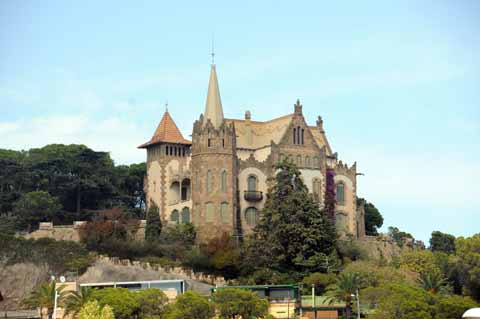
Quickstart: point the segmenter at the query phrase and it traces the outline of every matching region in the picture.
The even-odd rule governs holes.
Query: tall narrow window
[[[296,162],[298,163],[296,163],[298,167],[301,167],[302,165],[302,159],[301,155],[297,155],[297,159]]]
[[[209,202],[207,203],[206,204],[206,221],[209,222],[214,222],[215,218],[215,208],[213,203]]]
[[[338,183],[336,187],[336,200],[338,205],[345,205],[345,185],[342,183]]]
[[[212,192],[213,187],[212,174],[211,170],[208,170],[207,175],[207,191],[208,193]]]
[[[208,129],[208,147],[212,147],[212,134],[210,129]]]
[[[179,221],[180,216],[179,218],[179,212],[176,210],[172,211],[172,212],[170,216],[170,219],[173,223],[178,224],[180,220]]]
[[[296,144],[297,142],[296,128],[294,128],[293,131],[293,144]]]
[[[222,192],[226,192],[227,190],[227,173],[224,169],[221,174],[221,188]]]
[[[257,180],[256,176],[252,175],[251,174],[248,178],[248,191],[256,191],[257,189]]]
[[[320,180],[317,178],[315,178],[312,183],[312,192],[316,201],[319,202],[320,202],[321,188]]]
[[[301,143],[299,143],[303,145],[304,143],[304,129],[301,129]]]
[[[297,127],[297,144],[301,144],[300,136],[301,134],[301,128],[299,127]]]
[[[222,202],[221,205],[221,210],[220,208],[222,222],[225,223],[230,223],[231,221],[231,215],[229,209],[229,204],[226,202]]]
[[[311,166],[310,157],[308,156],[306,156],[305,161],[305,166],[308,168],[312,167]]]
[[[252,227],[256,225],[258,220],[258,216],[257,209],[254,207],[249,207],[245,212],[245,218],[247,225],[252,226]]]
[[[184,207],[182,210],[181,217],[181,221],[183,224],[188,223],[190,223],[190,211],[188,207]]]
[[[319,168],[319,159],[316,155],[313,159],[313,164],[314,168]]]

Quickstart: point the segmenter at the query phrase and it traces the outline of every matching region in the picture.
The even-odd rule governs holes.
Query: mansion
[[[275,172],[274,164],[288,157],[299,167],[304,183],[322,208],[325,194],[326,169],[331,168],[335,172],[336,194],[336,228],[340,234],[350,234],[356,237],[363,237],[365,233],[363,204],[357,209],[356,164],[349,166],[340,161],[328,142],[323,126],[322,118],[318,117],[315,125],[309,125],[303,115],[302,106],[298,100],[294,106],[293,113],[264,122],[253,120],[250,112],[246,110],[244,119],[229,119],[224,117],[215,65],[212,63],[204,113],[193,124],[192,141],[184,138],[167,110],[163,116],[150,141],[138,146],[147,150],[147,174],[145,178],[145,186],[147,205],[153,200],[159,208],[163,224],[171,224],[191,222],[196,226],[198,240],[204,241],[220,235],[225,232],[240,238],[250,233],[255,226],[265,202],[268,188],[267,181]]]

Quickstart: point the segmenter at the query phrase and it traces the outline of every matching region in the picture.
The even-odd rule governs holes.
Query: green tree
[[[435,255],[431,251],[425,250],[415,250],[413,251],[406,251],[401,254],[400,259],[400,266],[402,267],[418,273],[422,273],[433,272],[440,273],[441,271],[436,261]]]
[[[460,296],[456,295],[452,295],[448,296],[441,296],[436,300],[435,309],[436,315],[435,319],[454,319],[461,318],[464,312],[470,308],[474,308],[480,306],[476,302],[469,297]]]
[[[155,242],[159,240],[162,229],[162,224],[160,218],[159,210],[157,205],[152,201],[150,201],[150,207],[148,211],[147,216],[145,234],[145,240],[148,242]]]
[[[167,310],[165,315],[165,319],[208,319],[212,318],[215,314],[214,306],[209,302],[207,298],[193,291],[187,291],[186,293],[181,295],[177,297],[175,302],[167,306]]]
[[[249,256],[248,261],[259,268],[266,267],[271,267],[278,270],[307,271],[315,271],[319,270],[325,257],[333,252],[336,240],[336,235],[334,227],[328,218],[319,209],[301,178],[301,174],[295,165],[288,161],[284,161],[276,166],[278,170],[267,196],[266,203],[258,223],[254,230],[254,238],[248,249]]]
[[[331,273],[325,273],[315,272],[317,273],[312,273],[304,278],[302,282],[305,288],[305,292],[308,292],[311,288],[314,285],[315,289],[316,294],[321,295],[325,292],[327,287],[332,285],[336,283],[336,278],[335,274]]]
[[[355,295],[357,291],[361,286],[361,277],[356,273],[342,273],[338,276],[336,284],[330,287],[326,294],[333,303],[336,299],[344,301],[346,304],[346,318],[349,319],[351,315],[353,295]]]
[[[223,289],[218,289],[212,297],[217,309],[220,318],[223,319],[250,318],[265,318],[268,313],[268,301],[259,297],[256,293],[246,290],[234,288],[227,288]]]
[[[480,301],[480,233],[467,238],[461,237],[457,238],[455,242],[456,252],[456,266],[458,270],[463,287],[464,293],[471,296],[478,301]]]
[[[413,236],[409,233],[402,231],[398,230],[400,229],[396,227],[388,227],[388,234],[390,238],[391,238],[401,247],[405,244],[405,240],[407,239],[411,239],[414,240]]]
[[[101,306],[109,305],[112,309],[116,319],[129,319],[138,315],[139,311],[139,304],[137,299],[134,293],[124,288],[105,288],[107,289],[95,290],[93,294],[93,298],[97,300]]]
[[[168,300],[167,296],[160,289],[154,288],[149,288],[142,290],[138,291],[135,296],[137,300],[140,311],[139,314],[139,319],[163,319],[163,316]]]
[[[357,205],[364,205],[365,217],[365,229],[366,235],[374,236],[378,235],[378,228],[382,227],[384,221],[383,217],[377,208],[371,203],[362,198],[357,198]]]
[[[30,307],[39,308],[42,318],[46,318],[44,316],[49,319],[51,318],[54,310],[55,296],[57,290],[57,305],[62,305],[66,294],[64,285],[57,287],[56,282],[54,280],[49,283],[45,283],[41,284],[38,288],[31,293],[29,297],[22,302],[25,307]]]
[[[93,300],[86,303],[79,312],[79,319],[115,319],[114,313],[109,305],[106,305],[102,307],[99,304],[96,300]]]
[[[431,297],[426,291],[416,287],[404,284],[392,284],[375,288],[379,292],[380,298],[374,313],[371,317],[374,319],[434,319],[434,310]]]
[[[455,251],[455,237],[452,235],[440,232],[441,231],[433,231],[431,235],[430,241],[430,250],[436,252],[434,251],[444,252],[448,254],[454,253]]]
[[[22,230],[32,231],[38,227],[39,222],[51,221],[54,215],[61,210],[61,205],[58,199],[43,191],[37,191],[24,194],[19,201],[14,204],[13,213],[18,217],[18,228]]]
[[[64,317],[71,315],[71,316],[75,317],[79,314],[82,309],[86,304],[88,302],[92,299],[93,292],[92,288],[88,287],[81,286],[79,290],[70,292],[66,295],[63,308],[64,308]]]

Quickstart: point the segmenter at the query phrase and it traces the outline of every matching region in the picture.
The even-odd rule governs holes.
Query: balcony
[[[244,191],[244,198],[246,201],[255,202],[261,201],[263,198],[263,193],[259,191]]]

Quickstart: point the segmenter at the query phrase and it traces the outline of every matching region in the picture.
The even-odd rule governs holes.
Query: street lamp
[[[53,312],[52,319],[56,319],[57,308],[58,292],[56,286],[55,280],[55,276],[52,275],[51,278],[52,282],[55,284],[54,291],[55,289],[54,303],[54,307]],[[67,280],[65,278],[64,276],[60,276],[60,282],[63,283]]]
[[[351,294],[351,298],[352,297],[356,298],[357,302],[357,318],[360,319],[360,306],[359,295],[359,291],[357,287],[356,292],[356,294]]]

